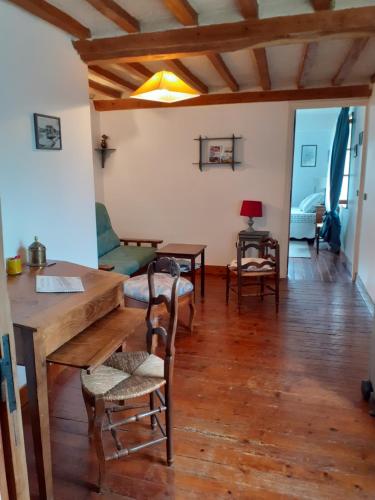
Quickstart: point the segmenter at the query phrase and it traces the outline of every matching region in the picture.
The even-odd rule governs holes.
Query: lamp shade
[[[171,103],[200,96],[199,92],[187,84],[172,72],[168,71],[158,71],[134,92],[129,96],[132,98],[142,99],[167,103]]]
[[[260,201],[256,201],[244,200],[242,203],[240,215],[242,216],[255,217],[262,217],[262,202]]]

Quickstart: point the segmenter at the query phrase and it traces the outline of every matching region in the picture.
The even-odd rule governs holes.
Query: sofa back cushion
[[[98,254],[98,258],[104,255],[120,245],[120,241],[113,229],[111,223],[106,207],[101,203],[96,203],[96,214],[97,236]]]

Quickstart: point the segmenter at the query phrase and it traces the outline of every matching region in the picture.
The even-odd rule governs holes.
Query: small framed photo
[[[52,150],[62,150],[61,132],[60,118],[41,114],[34,113],[34,121],[35,143],[37,149]]]
[[[316,167],[317,153],[317,145],[302,145],[301,152],[301,167]]]

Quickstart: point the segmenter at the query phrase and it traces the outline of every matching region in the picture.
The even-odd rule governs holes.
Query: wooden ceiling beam
[[[9,0],[14,4],[22,8],[31,14],[44,20],[79,39],[91,38],[91,33],[89,29],[67,14],[44,0]]]
[[[170,70],[172,71],[183,80],[201,93],[206,94],[209,90],[206,84],[205,84],[188,69],[182,62],[177,59],[167,60],[166,63]]]
[[[237,82],[224,61],[221,55],[217,53],[211,53],[207,55],[207,56],[217,72],[222,78],[228,87],[234,92],[239,91],[239,86]]]
[[[320,10],[328,10],[334,7],[334,0],[311,0],[312,7],[317,11]]]
[[[137,90],[138,86],[126,80],[114,73],[106,69],[96,65],[89,65],[88,68],[90,72],[106,80],[111,83],[116,84],[127,89],[132,91]]]
[[[117,64],[120,68],[125,70],[137,78],[141,80],[144,80],[149,78],[155,74],[146,67],[140,63],[133,62],[135,63],[127,63]]]
[[[352,44],[350,49],[342,63],[339,69],[335,75],[332,80],[332,85],[341,85],[347,77],[351,70],[354,64],[356,63],[367,44],[370,38],[364,38],[362,39],[355,40]]]
[[[202,95],[195,98],[170,104],[166,104],[136,99],[127,99],[95,101],[95,108],[99,111],[127,110],[134,109],[165,108],[199,106],[208,105],[235,104],[262,102],[293,101],[336,99],[369,98],[371,94],[371,89],[369,85],[360,85],[356,86],[328,87],[323,88],[301,89],[267,91],[253,92],[246,92]]]
[[[179,29],[149,33],[142,33],[117,37],[75,41],[73,44],[85,62],[93,63],[98,61],[119,62],[136,62],[171,59],[206,54],[213,52],[230,52],[246,48],[257,48],[269,46],[307,42],[330,38],[357,38],[375,35],[375,7],[368,7],[336,10],[261,19],[247,19],[240,22],[194,27],[186,27]]]
[[[241,14],[245,19],[250,18],[257,18],[258,16],[258,1],[256,0],[236,0],[237,7]]]
[[[90,79],[88,80],[90,89],[100,92],[102,94],[112,98],[119,99],[122,97],[122,92],[116,89],[107,86]]]
[[[266,49],[264,48],[252,49],[255,64],[258,70],[259,80],[260,84],[263,90],[271,90],[271,80],[270,76],[268,63]]]
[[[180,23],[186,26],[193,26],[198,24],[198,14],[193,8],[187,0],[164,0],[164,4]]]
[[[318,47],[318,42],[313,42],[305,45],[303,54],[298,74],[297,81],[297,88],[304,88],[307,84],[308,77],[311,72],[313,65],[315,61]]]
[[[120,27],[120,28],[129,33],[135,33],[140,31],[140,26],[138,21],[119,5],[113,0],[85,0],[102,14]]]

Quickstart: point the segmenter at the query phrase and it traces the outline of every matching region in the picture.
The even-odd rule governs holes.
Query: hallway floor
[[[87,438],[86,418],[77,371],[65,371],[51,384],[50,399],[55,496],[56,500],[97,498],[116,499],[126,498],[147,499],[275,499],[284,498],[307,499],[346,499],[375,498],[375,422],[368,414],[368,406],[361,400],[360,380],[367,377],[368,350],[371,318],[357,288],[348,280],[344,280],[339,262],[323,276],[340,275],[342,279],[331,282],[299,279],[303,272],[293,265],[295,280],[283,280],[280,313],[276,317],[272,297],[263,303],[251,298],[239,315],[234,296],[229,306],[225,306],[224,280],[220,277],[208,276],[205,301],[197,304],[196,328],[193,336],[181,330],[177,337],[174,393],[175,397],[175,465],[166,467],[164,446],[150,448],[110,465],[109,481],[112,492],[100,497],[95,491],[97,476],[96,457]],[[127,434],[129,441],[148,436],[150,432],[146,419],[144,424],[130,424]],[[142,348],[144,339],[133,337],[128,349]],[[30,430],[27,425],[26,436],[32,457]],[[31,481],[34,493],[37,488],[33,474]]]

